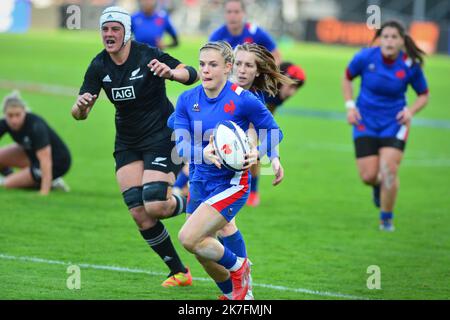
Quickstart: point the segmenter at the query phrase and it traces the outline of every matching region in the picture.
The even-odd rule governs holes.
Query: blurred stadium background
[[[450,110],[448,106],[450,90],[450,0],[406,0],[402,1],[368,0],[249,0],[247,18],[269,30],[277,41],[284,59],[300,64],[308,74],[305,87],[284,105],[276,117],[286,136],[281,149],[287,177],[280,187],[271,188],[271,177],[262,177],[262,204],[257,208],[245,208],[238,219],[246,239],[254,266],[255,295],[257,299],[450,299],[450,186]],[[118,4],[134,12],[138,1],[84,0],[0,0],[0,97],[18,88],[33,111],[44,116],[70,146],[74,160],[73,167],[66,178],[73,191],[67,194],[54,192],[47,199],[30,192],[0,190],[0,299],[215,299],[214,283],[208,280],[197,262],[176,243],[183,259],[190,265],[197,280],[193,287],[165,291],[159,286],[166,269],[140,238],[121,198],[114,176],[112,152],[114,132],[114,109],[103,95],[88,122],[78,123],[70,117],[70,110],[87,66],[96,53],[102,49],[98,28],[98,16],[106,6]],[[427,108],[415,118],[400,176],[402,182],[397,207],[397,231],[391,234],[381,233],[377,230],[378,214],[370,202],[370,190],[360,183],[355,167],[349,127],[346,123],[340,84],[346,65],[356,51],[369,43],[373,32],[366,27],[367,7],[374,4],[381,7],[382,21],[395,18],[406,24],[411,35],[428,54],[425,64],[425,73],[429,81],[431,100]],[[180,35],[180,46],[167,51],[189,64],[197,65],[197,50],[213,29],[223,23],[222,0],[166,0],[159,4],[171,14],[171,18]],[[71,263],[81,266],[81,290],[68,290],[66,269]],[[369,290],[367,267],[377,265],[381,270],[381,290]],[[73,30],[67,28],[71,5],[81,8],[81,25]],[[180,218],[166,223],[174,240],[184,219]],[[173,103],[185,86],[168,84],[168,93]],[[3,136],[0,145],[11,143],[9,137]]]

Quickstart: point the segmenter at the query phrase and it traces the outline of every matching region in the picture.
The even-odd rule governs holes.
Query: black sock
[[[186,212],[187,201],[186,197],[179,195],[175,195],[174,193],[173,197],[175,198],[176,202],[176,206],[174,211],[172,215],[172,217],[176,216],[185,212]]]
[[[164,261],[171,271],[169,276],[181,272],[186,273],[187,270],[182,263],[172,243],[169,235],[166,229],[162,223],[159,220],[154,227],[146,230],[140,230],[141,235],[144,239],[150,246],[160,257]]]

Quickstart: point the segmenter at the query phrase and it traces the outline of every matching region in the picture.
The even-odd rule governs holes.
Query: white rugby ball
[[[243,170],[245,159],[245,154],[250,151],[250,147],[248,138],[244,131],[234,122],[229,120],[222,120],[216,126],[214,132],[214,146],[222,163],[227,169],[238,172]]]

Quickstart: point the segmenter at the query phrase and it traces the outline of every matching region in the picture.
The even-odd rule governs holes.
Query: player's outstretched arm
[[[154,59],[147,65],[152,73],[156,76],[170,80],[179,82],[183,84],[189,85],[196,82],[199,78],[197,73],[195,69],[191,67],[182,64],[178,65],[175,69],[171,69],[168,65],[157,60],[158,59]]]
[[[93,95],[89,93],[84,93],[83,95],[79,95],[75,103],[72,108],[71,112],[73,117],[77,120],[85,120],[96,101],[97,97],[97,95]]]

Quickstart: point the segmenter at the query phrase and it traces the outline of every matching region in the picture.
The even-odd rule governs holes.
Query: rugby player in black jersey
[[[17,91],[4,98],[3,105],[3,111],[5,118],[0,120],[0,138],[7,132],[11,137],[15,143],[0,148],[0,184],[7,188],[39,188],[40,195],[47,195],[51,189],[59,188],[65,191],[69,191],[68,187],[62,179],[62,176],[69,170],[71,163],[71,157],[68,147],[52,128],[47,123],[43,118],[28,111],[25,103],[21,98]],[[16,167],[22,170],[15,172],[11,170]]]

